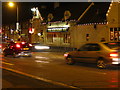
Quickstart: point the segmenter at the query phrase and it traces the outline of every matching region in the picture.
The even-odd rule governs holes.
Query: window
[[[52,43],[53,41],[53,34],[47,34],[47,42],[48,42]]]
[[[100,50],[100,46],[97,44],[91,44],[89,48],[89,51],[99,51]]]
[[[118,46],[120,46],[120,42],[112,42],[108,43],[103,43],[110,48],[120,47]]]
[[[113,41],[120,41],[120,28],[110,28],[110,40]]]
[[[63,38],[63,42],[66,43],[70,43],[70,34],[64,34]]]
[[[80,51],[99,51],[100,50],[100,46],[97,44],[86,44],[80,48]]]
[[[82,51],[88,51],[89,44],[86,44],[82,46],[79,50]]]

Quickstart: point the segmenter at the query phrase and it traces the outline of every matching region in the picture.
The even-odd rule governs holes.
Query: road
[[[2,81],[2,86],[3,90],[6,88],[33,88],[31,89],[38,88],[67,88],[67,87],[59,85],[57,85],[47,82],[42,81],[44,80],[38,80],[33,78],[27,77],[27,76],[15,73],[12,72],[4,69],[1,71],[3,72]]]
[[[120,72],[120,69],[118,68],[100,69],[96,68],[95,65],[88,64],[82,63],[78,63],[74,65],[68,65],[66,64],[63,56],[63,52],[33,52],[33,56],[32,57],[28,57],[12,58],[11,56],[5,57],[1,55],[2,59],[1,57],[2,68],[11,71],[30,77],[50,83],[57,85],[60,85],[64,87],[75,88],[83,89],[87,88],[110,88],[116,90],[120,87],[120,78],[118,77]]]

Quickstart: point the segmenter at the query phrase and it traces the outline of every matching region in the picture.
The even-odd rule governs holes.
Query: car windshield
[[[111,42],[109,43],[104,43],[105,45],[112,49],[113,48],[120,47],[120,42]]]

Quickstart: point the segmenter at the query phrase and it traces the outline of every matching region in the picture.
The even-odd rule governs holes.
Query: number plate
[[[23,50],[29,50],[29,48],[23,48]]]

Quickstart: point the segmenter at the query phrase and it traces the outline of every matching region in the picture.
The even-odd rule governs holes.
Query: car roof
[[[89,42],[84,44],[99,44],[110,43],[118,43],[119,42],[120,44],[120,41],[113,41],[109,42]]]

